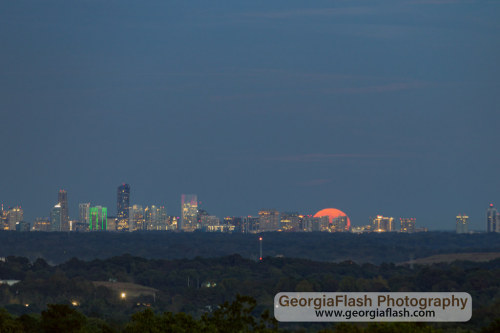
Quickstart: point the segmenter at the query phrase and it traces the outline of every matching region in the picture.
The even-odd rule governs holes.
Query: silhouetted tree
[[[87,318],[82,314],[67,305],[59,304],[49,304],[47,311],[42,311],[41,318],[42,316],[41,324],[43,332],[52,333],[58,333],[79,332],[84,326],[86,324]]]

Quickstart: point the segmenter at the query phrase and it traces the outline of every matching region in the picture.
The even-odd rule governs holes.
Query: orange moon
[[[347,223],[346,230],[350,230],[350,219],[345,213],[340,210],[333,208],[327,208],[317,212],[313,217],[319,217],[328,216],[329,218],[329,222],[332,223],[334,219],[342,216],[346,216],[347,218]]]

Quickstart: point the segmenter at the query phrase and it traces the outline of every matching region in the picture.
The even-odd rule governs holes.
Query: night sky
[[[354,225],[367,225],[369,216],[417,217],[417,227],[425,226],[432,230],[454,230],[456,214],[465,213],[471,217],[470,229],[486,230],[485,212],[490,202],[500,206],[500,1],[422,0],[368,1],[121,1],[26,1],[0,1],[0,201],[7,206],[22,205],[27,222],[39,216],[48,216],[61,188],[68,190],[70,217],[77,218],[79,201],[108,206],[112,215],[116,214],[116,189],[123,181],[131,185],[131,204],[166,205],[168,214],[179,215],[181,193],[196,193],[204,209],[217,216],[254,215],[262,208],[313,213],[328,206],[346,211]]]

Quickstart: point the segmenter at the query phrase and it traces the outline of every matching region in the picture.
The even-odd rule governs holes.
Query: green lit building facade
[[[90,207],[89,212],[89,231],[107,231],[107,207],[97,206],[93,206],[95,207]]]

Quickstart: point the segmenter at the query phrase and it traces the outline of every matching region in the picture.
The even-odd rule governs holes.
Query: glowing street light
[[[125,299],[126,297],[126,293],[124,292],[122,292],[120,296],[122,298],[120,299]]]

